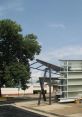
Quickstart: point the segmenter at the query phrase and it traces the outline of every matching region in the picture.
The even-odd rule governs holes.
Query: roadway
[[[48,117],[46,116],[45,116],[34,113],[30,111],[28,111],[21,109],[18,108],[10,105],[4,105],[0,106],[0,117]]]

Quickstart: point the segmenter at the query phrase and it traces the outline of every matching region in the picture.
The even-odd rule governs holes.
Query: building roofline
[[[82,59],[59,59],[59,61],[82,61]]]

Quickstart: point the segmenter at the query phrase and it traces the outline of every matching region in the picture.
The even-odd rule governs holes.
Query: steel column
[[[51,105],[51,69],[49,69],[49,105]]]

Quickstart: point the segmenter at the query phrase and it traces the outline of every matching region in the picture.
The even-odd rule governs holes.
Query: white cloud
[[[43,76],[43,72],[37,70],[31,69],[32,72],[31,77],[32,82],[35,82],[39,80],[39,77]]]
[[[4,4],[0,4],[0,15],[4,15],[7,11],[12,11],[10,10],[17,11],[19,12],[24,10],[23,4],[23,0],[8,0],[7,2],[6,0]]]
[[[54,24],[49,24],[48,27],[58,29],[65,29],[66,28],[64,24],[56,24],[52,23]]]
[[[73,46],[68,46],[56,49],[54,49],[54,48],[46,53],[44,53],[39,56],[38,57],[38,58],[43,60],[51,62],[50,61],[52,62],[54,59],[54,61],[60,59],[82,59],[82,47],[80,46],[74,45],[76,46],[71,45]]]
[[[57,61],[60,59],[82,59],[82,47],[77,45],[73,46],[73,45],[69,46],[66,46],[61,48],[55,49],[54,48],[51,50],[50,51],[48,50],[49,51],[45,53],[45,52],[38,56],[35,57],[39,59],[41,60],[48,61],[46,62],[52,63],[58,65],[59,65],[61,64]],[[36,70],[32,70],[32,75],[33,81],[37,81],[35,80],[37,79],[42,76],[43,76],[43,72],[38,71]]]
[[[13,0],[13,1],[8,3],[7,6],[8,9],[12,9],[15,10],[20,11],[24,10],[23,4],[23,0]]]

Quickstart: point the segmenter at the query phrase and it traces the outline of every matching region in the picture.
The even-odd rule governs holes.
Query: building
[[[47,92],[45,93],[49,93],[49,98],[50,100],[49,104],[51,104],[51,93],[54,92],[54,94],[57,94],[61,95],[58,97],[60,97],[60,101],[71,100],[76,100],[74,99],[82,97],[82,60],[60,60],[60,66],[58,66],[45,62],[41,60],[37,60],[41,65],[37,67],[38,68],[33,68],[39,70],[44,71],[44,77],[43,75],[42,79],[43,77],[44,87],[41,87]],[[28,89],[25,90],[25,92],[22,90],[18,88],[12,88],[14,89],[9,88],[9,89],[7,88],[3,88],[2,90],[2,94],[5,95],[12,94],[10,95],[15,94],[17,95],[21,94],[19,95],[26,94],[32,94],[39,91],[42,91],[40,84],[41,83],[36,83],[34,84],[30,84],[28,85]],[[44,64],[45,68],[44,70],[40,69],[41,66],[43,66]],[[48,72],[49,73],[49,77],[47,77],[46,73]],[[56,74],[55,75],[55,77],[52,77],[52,73]],[[58,93],[57,93],[57,89],[59,89],[61,89],[60,90],[60,94],[59,91],[59,90],[58,91]],[[57,74],[57,78],[56,76]],[[43,82],[42,85],[43,86]]]
[[[62,91],[61,99],[73,99],[77,98],[82,97],[82,60],[60,60],[61,64],[61,66],[63,69],[64,70],[60,70],[60,84],[59,85]]]
[[[40,84],[39,83],[29,84],[31,83],[27,84],[28,86],[28,87],[25,91],[20,88],[1,88],[2,92],[2,95],[5,96],[19,96],[20,95],[21,96],[22,95],[35,94],[39,93],[41,90]],[[49,93],[49,87],[45,82],[44,84],[44,89],[46,93]],[[53,92],[53,87],[51,87],[52,90],[51,91]]]

